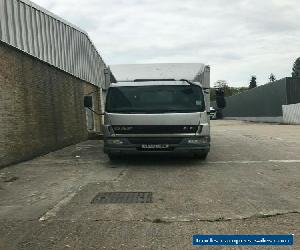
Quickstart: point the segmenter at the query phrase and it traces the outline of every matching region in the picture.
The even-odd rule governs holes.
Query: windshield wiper
[[[206,94],[210,93],[208,91],[206,91],[210,89],[210,87],[203,87],[196,84],[186,79],[181,79],[181,81],[185,81],[186,82],[190,85],[193,86],[197,86],[203,89]]]
[[[188,84],[192,86],[196,86],[200,87],[200,86],[186,79],[180,79],[180,81],[184,81],[188,83]]]
[[[140,82],[155,81],[175,81],[175,79],[135,79],[134,82]]]

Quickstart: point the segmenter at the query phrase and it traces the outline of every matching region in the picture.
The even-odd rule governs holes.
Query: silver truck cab
[[[111,85],[108,90],[106,98],[104,117],[104,152],[108,154],[109,158],[113,160],[121,154],[161,154],[165,153],[182,154],[190,154],[202,159],[205,159],[210,149],[210,134],[209,103],[209,93],[203,89],[200,83],[183,80],[145,80],[147,81],[118,82]]]

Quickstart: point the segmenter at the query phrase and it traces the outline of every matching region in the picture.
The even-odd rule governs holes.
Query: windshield
[[[115,113],[149,113],[184,112],[201,112],[205,110],[205,106],[204,99],[201,87],[194,85],[153,85],[151,86],[135,86],[113,87],[109,89],[106,102],[106,112]]]

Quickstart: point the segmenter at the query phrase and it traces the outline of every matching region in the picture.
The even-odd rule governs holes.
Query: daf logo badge
[[[126,131],[128,131],[132,129],[132,127],[121,127],[121,130]]]

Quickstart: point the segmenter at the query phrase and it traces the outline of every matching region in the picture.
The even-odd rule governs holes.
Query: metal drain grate
[[[99,204],[118,203],[152,203],[152,192],[101,192],[96,195],[91,202],[93,204]]]

